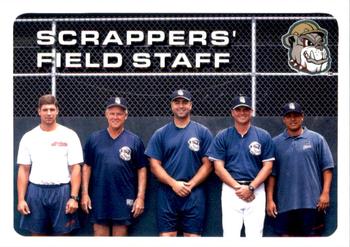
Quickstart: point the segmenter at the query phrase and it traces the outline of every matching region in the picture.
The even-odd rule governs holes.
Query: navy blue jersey
[[[140,138],[129,131],[125,130],[115,139],[112,139],[106,129],[93,133],[88,139],[84,149],[84,156],[85,164],[91,166],[90,191],[90,195],[92,203],[92,212],[95,219],[100,220],[108,219],[117,220],[122,220],[130,218],[130,211],[137,194],[137,170],[144,167],[148,164],[147,158],[144,154],[144,146]]]
[[[332,169],[334,166],[333,158],[326,140],[319,134],[304,127],[303,133],[297,137],[290,137],[286,131],[277,136],[273,140],[276,147],[276,160],[272,174],[276,177],[277,196],[276,198],[279,213],[291,210],[303,208],[316,208],[317,203],[322,190],[322,172],[327,169]]]
[[[146,149],[145,154],[150,157],[161,161],[163,167],[170,176],[177,180],[188,181],[194,176],[202,164],[202,158],[206,156],[206,152],[210,145],[212,140],[212,136],[208,128],[194,121],[192,121],[184,128],[179,128],[172,122],[169,123],[156,131],[151,138]]]
[[[248,131],[243,137],[234,127],[227,128],[219,132],[215,138],[208,152],[208,156],[212,159],[217,160],[221,160],[225,162],[225,168],[235,180],[239,180],[250,181],[254,179],[262,167],[263,161],[274,160],[274,149],[271,136],[268,132],[255,126],[251,126]]]

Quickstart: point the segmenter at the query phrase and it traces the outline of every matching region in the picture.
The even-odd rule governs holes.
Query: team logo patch
[[[246,101],[244,97],[242,96],[239,97],[240,103],[246,103]]]
[[[189,149],[196,152],[200,150],[200,141],[195,137],[193,137],[188,140],[188,145]]]
[[[327,72],[330,68],[331,64],[331,60],[330,53],[328,46],[328,32],[324,29],[319,26],[315,21],[311,20],[303,20],[295,23],[290,27],[288,32],[282,38],[282,42],[284,47],[288,49],[288,53],[289,63],[290,68],[298,72],[302,72],[310,74],[317,74],[323,72]]]
[[[255,141],[253,141],[249,146],[249,150],[251,154],[256,156],[261,154],[261,144]]]
[[[119,156],[122,160],[126,161],[130,161],[131,159],[131,149],[129,147],[125,146],[124,146],[120,149],[119,150]]]
[[[303,150],[309,149],[313,147],[312,146],[310,142],[308,141],[306,141],[303,145]]]
[[[116,105],[117,104],[121,104],[121,101],[119,97],[116,97],[115,100]]]
[[[294,108],[296,108],[294,103],[290,103],[289,105],[289,109],[294,110],[296,109]]]

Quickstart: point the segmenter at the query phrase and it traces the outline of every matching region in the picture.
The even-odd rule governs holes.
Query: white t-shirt
[[[31,165],[31,169],[29,179],[30,182],[37,184],[50,185],[70,182],[69,166],[83,162],[83,155],[80,141],[78,135],[72,130],[64,126],[58,124],[56,129],[52,131],[44,131],[38,126],[25,134],[22,138],[20,142],[17,159],[17,164],[26,165]]]

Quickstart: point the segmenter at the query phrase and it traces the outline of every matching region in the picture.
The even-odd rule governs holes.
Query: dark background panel
[[[182,88],[190,90],[194,98],[194,105],[193,114],[197,116],[229,116],[229,110],[234,96],[239,94],[251,96],[251,90],[252,84],[250,76],[206,76],[185,75],[181,76],[60,76],[56,78],[57,91],[56,95],[60,104],[61,116],[70,117],[94,117],[103,116],[104,104],[109,97],[116,96],[125,97],[128,101],[131,117],[148,117],[165,116],[170,114],[169,103],[169,96],[172,91]],[[258,116],[280,116],[283,105],[290,101],[297,101],[303,106],[308,116],[337,116],[338,105],[338,76],[306,76],[302,75],[288,76],[257,76],[256,83],[256,111]],[[51,92],[51,76],[37,76],[35,77],[14,77],[14,117],[21,117],[36,116],[37,99],[43,94]]]
[[[38,101],[39,97],[45,94],[51,94],[51,76],[41,76],[37,76],[29,77],[14,77],[13,86],[13,105],[14,117],[20,116],[33,117],[37,116]]]
[[[307,116],[337,116],[338,108],[338,76],[258,76],[256,85],[257,113],[260,116],[275,116],[281,115],[282,107],[288,102],[292,102],[292,101],[300,103],[303,108]]]
[[[52,30],[52,23],[48,20],[33,22],[15,22],[14,29],[14,53],[16,57],[15,73],[37,73],[50,70],[51,65],[47,64],[41,69],[36,68],[36,53],[41,52],[51,52],[51,48],[56,48],[57,52],[62,54],[62,66],[57,68],[57,72],[64,73],[75,73],[114,72],[118,73],[123,72],[221,72],[249,72],[251,68],[251,20],[190,20],[150,20],[146,21],[136,20],[128,20],[123,20],[113,21],[105,19],[104,21],[98,20],[80,21],[76,20],[58,21],[55,22],[57,34],[63,30],[71,30],[76,32],[77,45],[72,46],[61,45],[57,42],[52,46],[43,46],[37,44],[37,32],[40,30]],[[185,32],[185,46],[171,46],[167,41],[149,46],[144,42],[137,43],[130,45],[126,45],[126,30],[139,30],[144,32],[147,38],[147,30],[159,30],[165,32],[167,40],[169,30],[180,30]],[[153,57],[153,53],[158,52],[168,52],[172,54],[172,58],[167,59],[167,66],[163,69],[159,67],[159,59],[153,58],[151,60],[153,65],[148,69],[139,69],[132,67],[132,55],[139,52],[148,53]],[[230,63],[224,64],[218,69],[214,69],[213,58],[210,65],[199,68],[194,68],[195,53],[209,53],[213,55],[215,53],[231,53]],[[102,53],[107,53],[110,52],[120,52],[123,56],[123,65],[121,68],[111,69],[102,67]],[[210,43],[210,39],[211,32],[216,30],[223,30],[228,31],[230,41],[228,45],[224,46],[215,46]],[[81,45],[81,30],[96,30],[100,33],[99,45]],[[188,31],[202,30],[207,32],[207,45],[202,45],[196,44],[191,47],[188,43]],[[81,68],[68,68],[64,66],[65,62],[65,53],[72,52],[81,53]],[[173,70],[170,66],[179,52],[185,53],[191,62],[192,68],[180,67]],[[124,45],[112,44],[105,46],[101,45],[109,30],[116,30]],[[92,54],[92,62],[101,64],[101,68],[95,69],[85,67],[85,60],[87,51]],[[23,51],[23,48],[30,48],[32,52]],[[233,30],[237,33],[236,37],[232,37]],[[25,56],[19,56],[24,53],[28,54]]]
[[[165,116],[170,115],[169,98],[172,91],[179,89],[185,89],[190,90],[193,97],[193,114],[197,116],[227,116],[231,105],[232,98],[237,94],[251,95],[251,78],[248,76],[238,76],[234,77],[230,76],[186,76],[135,76],[117,77],[113,76],[95,77],[83,76],[85,77],[59,77],[57,85],[57,97],[60,103],[62,116],[68,116],[72,117],[79,116],[103,116],[104,105],[108,98],[118,96],[126,98],[128,102],[130,116],[137,117],[148,117]]]
[[[50,21],[46,21],[30,22],[30,24],[28,24],[28,22],[22,20],[21,22],[18,18],[19,21],[14,22],[14,28],[13,37],[14,47],[34,47],[38,48],[39,46],[37,43],[37,32],[41,30],[52,30],[52,22]]]

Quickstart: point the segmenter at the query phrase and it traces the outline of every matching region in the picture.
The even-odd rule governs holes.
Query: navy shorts
[[[31,213],[28,215],[21,215],[20,228],[28,231],[32,233],[40,234],[59,235],[66,234],[79,227],[79,223],[77,214],[66,214],[65,211],[66,204],[70,197],[70,184],[54,185],[37,185],[29,182],[26,195],[26,201],[29,207]]]
[[[105,219],[95,219],[95,218],[91,213],[90,219],[91,223],[95,224],[111,226],[128,226],[132,224],[132,221],[130,220],[123,220]]]
[[[193,189],[190,195],[186,197],[181,197],[177,195],[173,191],[170,187],[160,186],[158,191],[157,218],[158,228],[159,232],[172,232],[180,230],[185,233],[201,234],[203,227],[205,212],[206,197],[204,189],[200,187]]]
[[[275,220],[275,226],[274,224],[275,231],[278,235],[301,236],[320,236],[324,227],[324,218],[325,212],[320,212],[316,209],[296,209],[298,210],[293,210],[285,212],[278,214]]]

